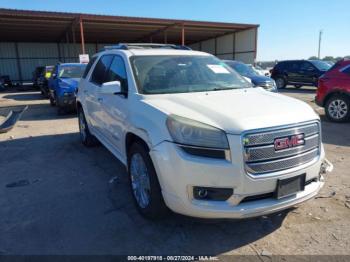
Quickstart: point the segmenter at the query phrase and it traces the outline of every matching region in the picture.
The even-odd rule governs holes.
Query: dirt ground
[[[301,99],[312,105],[321,116],[324,143],[327,157],[334,165],[335,169],[326,179],[326,184],[317,198],[302,204],[297,208],[265,217],[245,220],[200,220],[173,214],[163,221],[153,222],[143,219],[137,212],[133,204],[127,181],[125,168],[102,146],[90,149],[84,147],[79,141],[78,126],[75,115],[57,116],[56,111],[37,91],[0,93],[0,121],[14,106],[29,105],[21,120],[13,130],[0,136],[0,254],[35,254],[39,255],[54,254],[64,255],[69,254],[87,255],[92,254],[152,254],[208,254],[212,255],[233,254],[248,254],[256,256],[263,261],[272,255],[309,254],[350,254],[350,124],[337,124],[329,122],[325,119],[323,110],[312,102],[316,89],[297,89],[288,88],[281,93]],[[9,184],[23,180],[25,185],[17,187],[7,187]]]

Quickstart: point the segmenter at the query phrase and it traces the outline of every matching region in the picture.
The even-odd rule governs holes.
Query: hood
[[[248,88],[244,89],[191,93],[156,95],[152,95],[144,96],[144,102],[158,109],[167,114],[173,114],[193,119],[201,122],[221,129],[232,134],[240,134],[244,131],[248,130],[292,124],[319,119],[311,107],[302,101],[279,94],[268,92],[261,88]]]
[[[80,79],[81,78],[61,78],[59,83],[60,87],[68,88],[68,89],[73,91],[77,89]]]

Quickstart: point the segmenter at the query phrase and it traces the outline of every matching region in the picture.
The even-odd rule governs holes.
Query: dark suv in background
[[[291,61],[284,61],[277,63],[275,67],[271,71],[271,76],[275,81],[278,88],[285,88],[287,84],[293,85],[297,88],[300,88],[302,86],[318,86],[318,78],[331,68],[330,64],[323,61],[317,60],[293,60]]]

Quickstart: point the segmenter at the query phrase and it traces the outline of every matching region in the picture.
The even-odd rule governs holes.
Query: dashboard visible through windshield
[[[144,94],[158,94],[181,93],[212,91],[245,88],[251,87],[251,84],[244,79],[221,60],[211,56],[164,56],[134,56],[130,58],[139,93]]]

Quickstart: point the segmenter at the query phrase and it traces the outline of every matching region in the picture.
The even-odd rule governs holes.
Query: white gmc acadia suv
[[[92,58],[80,83],[77,98],[80,133],[82,141],[86,146],[93,146],[97,139],[114,154],[127,168],[134,199],[138,210],[149,219],[163,216],[169,208],[176,212],[190,216],[206,218],[243,218],[263,215],[287,208],[314,197],[325,183],[322,174],[331,170],[332,166],[326,159],[321,140],[321,127],[318,115],[304,102],[258,88],[252,88],[250,84],[223,62],[210,54],[189,50],[188,48],[171,45],[133,44],[119,44],[105,49]]]

